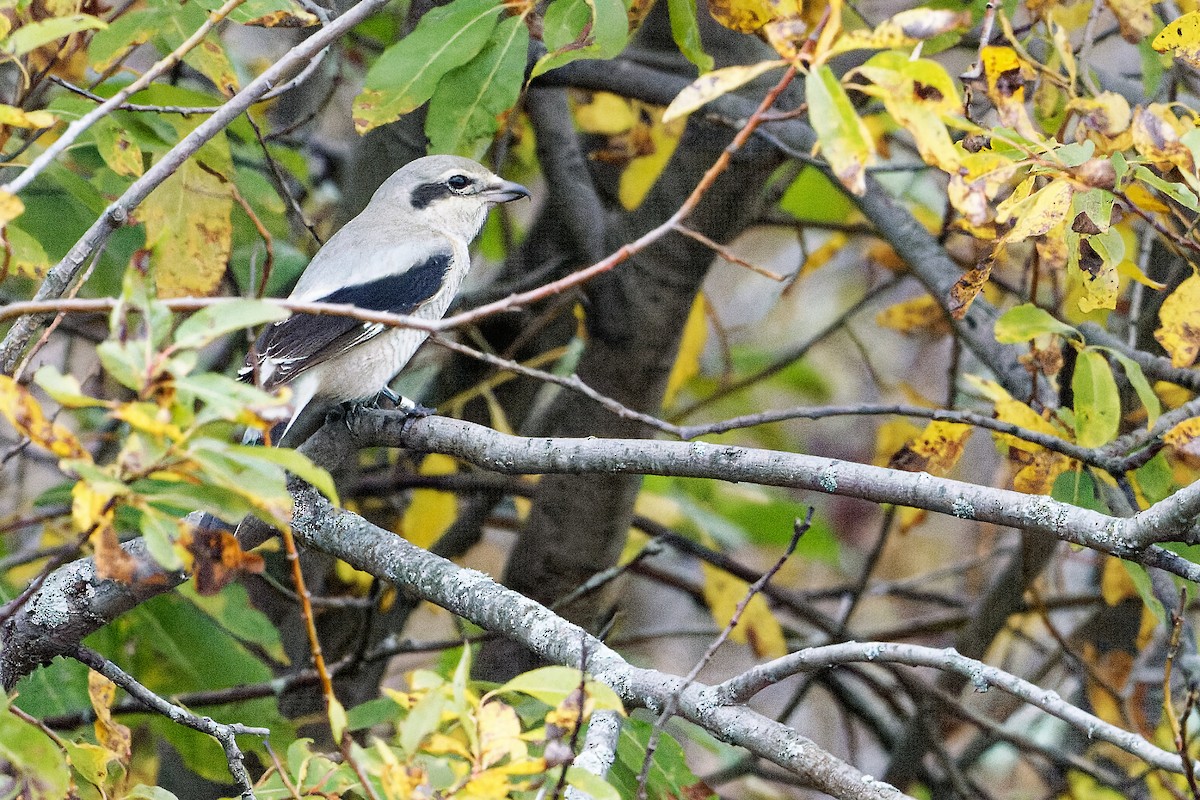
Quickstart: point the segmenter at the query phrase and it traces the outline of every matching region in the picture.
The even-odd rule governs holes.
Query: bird
[[[361,213],[348,222],[319,249],[301,275],[288,299],[296,301],[350,304],[365,310],[411,315],[428,320],[442,319],[471,267],[469,244],[477,237],[492,206],[532,196],[524,185],[503,179],[472,159],[438,154],[413,160],[385,179]],[[389,385],[429,335],[426,331],[357,320],[350,317],[297,313],[264,328],[238,374],[269,392],[285,385],[291,388],[292,415],[273,444],[290,448],[304,441],[323,424],[328,414],[344,404],[360,404],[384,394],[409,413],[426,414],[432,411],[392,392]]]

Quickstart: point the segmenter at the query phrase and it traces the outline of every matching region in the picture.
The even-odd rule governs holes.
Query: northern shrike
[[[397,171],[380,186],[364,210],[329,239],[311,260],[288,299],[350,304],[364,309],[440,319],[456,295],[470,266],[469,244],[479,234],[491,206],[531,195],[523,185],[503,180],[472,160],[451,156],[431,156],[415,160]],[[390,391],[388,385],[427,337],[427,331],[386,326],[341,316],[296,314],[266,327],[255,344],[241,373],[267,390],[286,384],[293,389],[293,414],[276,444],[293,447],[313,433],[334,406],[347,401],[362,401]],[[411,411],[420,407],[401,397],[401,406]]]

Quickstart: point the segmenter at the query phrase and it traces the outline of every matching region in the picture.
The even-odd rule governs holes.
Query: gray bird
[[[288,299],[349,304],[365,309],[440,320],[456,295],[470,267],[469,243],[479,234],[491,206],[531,195],[523,185],[503,180],[472,160],[451,156],[431,156],[415,160],[398,170],[382,184],[364,210],[329,239],[310,261]],[[387,385],[405,366],[428,335],[425,331],[366,323],[348,317],[298,314],[266,327],[255,344],[240,374],[268,390],[285,385],[292,387],[293,414],[275,444],[293,447],[313,433],[337,404],[364,401],[385,393],[408,411],[421,410],[418,405],[391,392]]]

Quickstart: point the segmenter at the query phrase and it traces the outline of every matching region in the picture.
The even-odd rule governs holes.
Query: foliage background
[[[634,796],[653,721],[595,717],[581,745],[576,671],[528,672],[548,660],[596,674],[587,711],[643,706],[678,713],[646,782],[652,796],[892,797],[870,774],[918,797],[1197,797],[1190,746],[1196,663],[1185,585],[1200,576],[1194,557],[1200,279],[1193,274],[1199,189],[1194,94],[1200,23],[1192,7],[1137,2],[803,5],[794,0],[454,2],[320,7],[299,1],[85,3],[42,1],[4,6],[3,28],[3,322],[23,316],[0,345],[2,592],[0,674],[18,693],[0,720],[7,791],[28,796],[215,797],[233,794],[229,748],[115,694],[96,669],[135,692],[111,667],[205,715],[271,731],[272,748],[242,735],[257,796],[529,796],[553,788],[572,748],[590,754],[563,781],[596,796]],[[283,295],[316,248],[400,164],[427,151],[468,154],[537,189],[538,205],[494,213],[453,328],[460,346],[431,346],[397,384],[445,415],[405,426],[383,411],[327,428],[304,452],[235,447],[240,426],[268,427],[284,402],[227,378],[242,361],[249,329],[288,312],[257,297]],[[296,532],[315,609],[296,599],[282,547],[247,526],[240,540],[182,519],[198,508],[232,526],[247,515]],[[396,538],[481,568],[560,617],[408,549]],[[751,582],[777,565],[809,503],[816,511],[796,550],[738,612]],[[310,670],[312,619],[333,683]],[[287,480],[287,472],[311,482],[348,515]],[[123,599],[108,607],[76,586],[102,586]],[[608,651],[566,623],[607,634]],[[717,444],[671,449],[657,436]],[[555,633],[539,640],[519,609]],[[723,627],[732,641],[704,660]]]

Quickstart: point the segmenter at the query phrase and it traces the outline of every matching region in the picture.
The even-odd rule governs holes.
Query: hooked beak
[[[489,186],[481,192],[488,202],[497,204],[509,202],[521,198],[531,198],[531,192],[524,186],[515,182],[502,180],[498,183]]]

